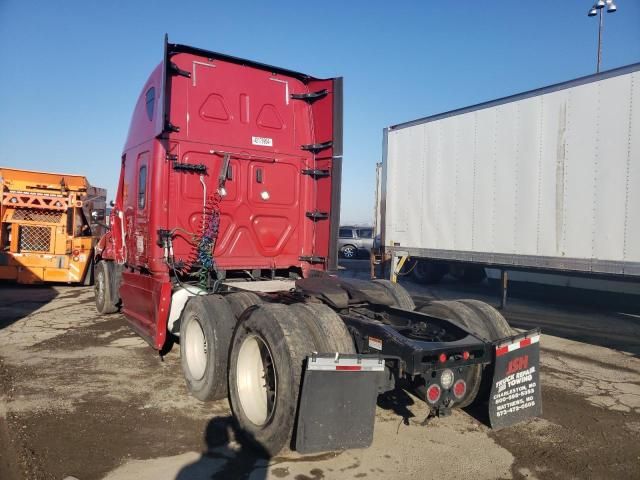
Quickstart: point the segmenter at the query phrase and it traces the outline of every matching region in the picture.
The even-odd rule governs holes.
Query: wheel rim
[[[97,301],[97,303],[101,305],[104,301],[105,293],[104,277],[104,273],[100,269],[97,274],[94,288]]]
[[[355,255],[355,249],[352,247],[345,247],[343,250],[343,255],[347,258],[353,258]]]
[[[247,418],[257,426],[265,425],[270,419],[274,411],[277,394],[276,383],[276,373],[271,353],[264,340],[254,334],[244,339],[239,350],[236,373],[236,386],[241,406]]]
[[[193,379],[198,380],[202,379],[206,370],[208,346],[202,327],[197,319],[190,321],[186,328],[184,341],[185,345],[185,355],[188,370]]]

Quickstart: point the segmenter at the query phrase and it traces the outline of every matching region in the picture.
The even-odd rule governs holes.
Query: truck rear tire
[[[303,320],[311,332],[317,352],[322,353],[334,353],[336,352],[350,354],[356,353],[353,339],[346,326],[339,316],[330,308],[324,304],[306,303],[298,303],[290,306],[289,308],[292,314]]]
[[[413,300],[409,294],[406,289],[397,283],[392,282],[388,280],[377,279],[372,281],[384,287],[392,296],[395,300],[395,304],[393,306],[403,309],[412,311],[415,310],[415,304]]]
[[[107,314],[116,313],[119,309],[119,305],[120,301],[119,296],[114,290],[117,286],[114,281],[114,270],[112,266],[112,262],[101,260],[95,266],[95,272],[94,291],[96,310],[101,314]]]
[[[237,326],[231,345],[229,372],[229,399],[234,418],[242,435],[251,443],[270,456],[274,456],[284,448],[290,446],[295,424],[297,406],[305,360],[316,348],[312,340],[312,335],[305,323],[298,320],[287,305],[277,304],[262,304],[253,309]]]
[[[515,333],[502,314],[493,307],[484,302],[472,299],[466,299],[457,301],[461,304],[471,309],[476,314],[474,318],[483,323],[486,338],[491,341],[495,341],[507,337],[511,336]],[[476,403],[481,403],[489,399],[494,373],[494,364],[484,365],[482,373],[482,379],[479,390]]]
[[[236,319],[239,320],[241,315],[250,307],[256,305],[263,303],[261,298],[256,294],[252,292],[235,292],[224,296],[225,297]]]
[[[416,264],[413,268],[412,272],[414,279],[420,283],[427,284],[435,284],[439,283],[449,270],[447,264],[440,262],[428,260],[415,260]]]
[[[482,301],[471,299],[465,299],[457,301],[471,309],[477,314],[477,318],[481,318],[484,325],[489,336],[487,338],[493,341],[509,336],[514,335],[514,332],[502,314],[492,306]]]
[[[193,396],[202,401],[222,399],[227,395],[227,369],[229,348],[236,319],[229,305],[223,296],[217,295],[203,295],[190,298],[182,313],[180,323],[180,358],[183,374],[188,390]]]

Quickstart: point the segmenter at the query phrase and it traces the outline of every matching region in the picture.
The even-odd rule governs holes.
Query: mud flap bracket
[[[315,354],[307,358],[298,411],[295,444],[296,450],[304,454],[309,453],[368,447],[372,443],[375,417],[376,403],[380,383],[385,381],[385,361],[376,355]]]

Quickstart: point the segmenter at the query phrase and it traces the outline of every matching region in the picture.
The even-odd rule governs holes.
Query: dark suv
[[[369,227],[345,226],[340,226],[339,231],[338,246],[341,256],[348,259],[357,258],[359,254],[368,253],[373,246],[373,228]]]

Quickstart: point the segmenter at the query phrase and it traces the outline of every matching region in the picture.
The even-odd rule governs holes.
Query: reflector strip
[[[361,366],[349,365],[337,365],[335,368],[335,370],[346,371],[361,371],[362,369],[362,367]]]
[[[513,343],[496,347],[496,356],[501,356],[507,354],[507,353],[530,345],[539,342],[540,335],[536,335],[531,337],[525,338],[519,341],[513,342]]]

